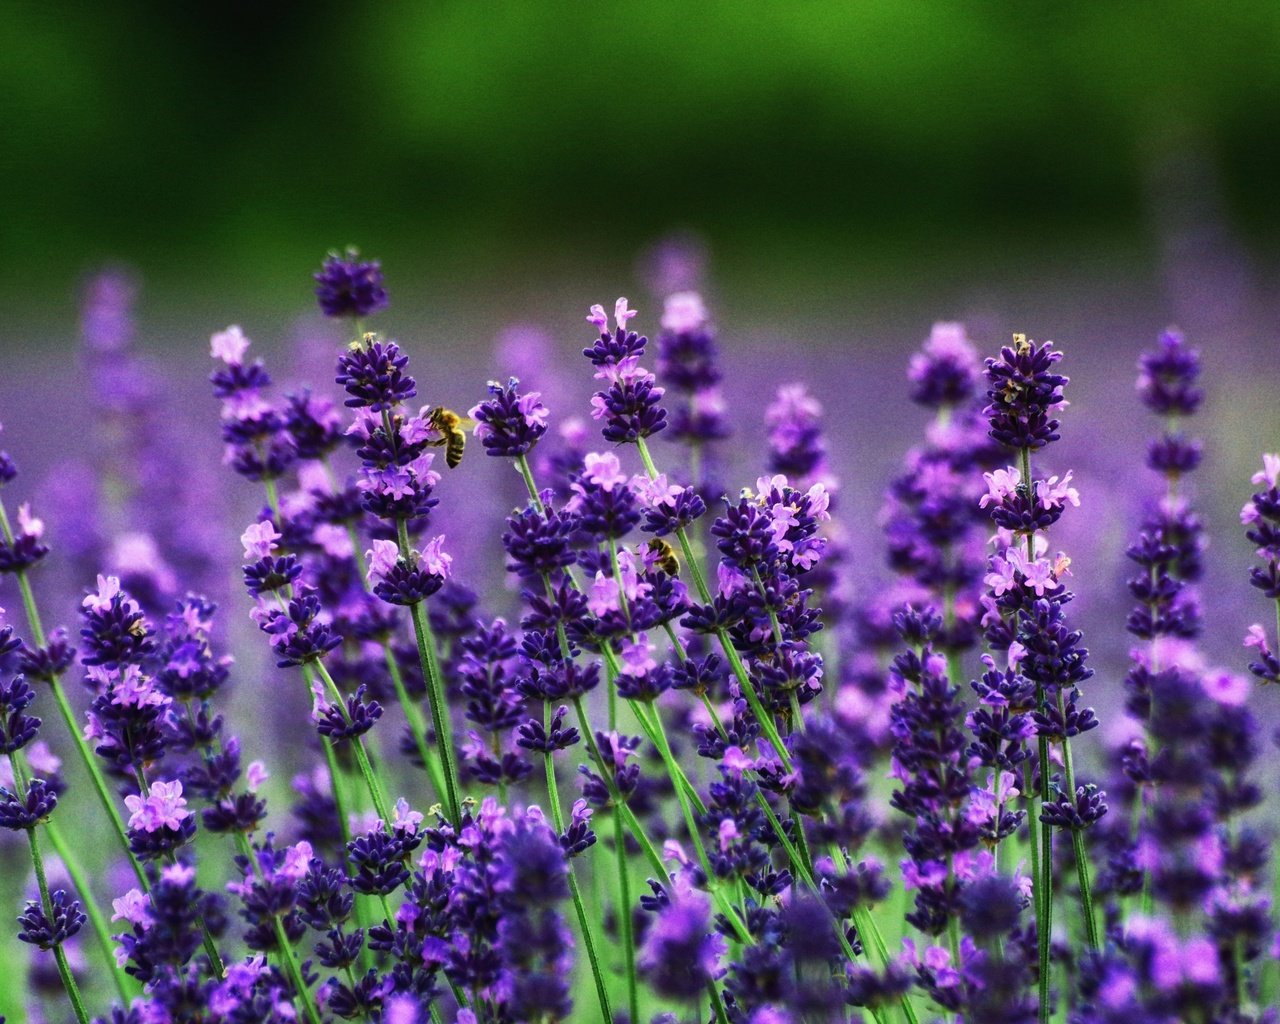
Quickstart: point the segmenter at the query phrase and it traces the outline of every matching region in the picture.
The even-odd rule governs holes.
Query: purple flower
[[[1058,439],[1058,421],[1052,416],[1066,405],[1061,392],[1069,379],[1052,371],[1054,364],[1061,359],[1061,353],[1054,350],[1051,342],[1040,345],[1022,335],[1015,335],[1013,345],[1002,348],[1000,357],[986,360],[987,396],[989,404],[984,411],[990,425],[990,434],[996,440],[1012,448],[1035,451]]]
[[[315,293],[322,312],[328,317],[365,317],[384,309],[388,304],[388,296],[384,286],[380,263],[375,260],[361,260],[356,249],[348,249],[345,254],[331,253],[325,259],[320,270],[314,276],[316,283]]]
[[[178,830],[191,815],[184,797],[182,783],[178,781],[170,782],[158,781],[151,786],[150,793],[144,798],[137,795],[125,796],[125,802],[130,814],[128,822],[130,829],[151,833],[164,829]]]
[[[518,389],[519,381],[511,377],[505,385],[495,381],[489,383],[488,389],[491,397],[473,407],[468,415],[477,421],[474,431],[490,457],[514,457],[528,453],[547,431],[548,412],[540,401],[540,395],[536,392],[521,394]]]

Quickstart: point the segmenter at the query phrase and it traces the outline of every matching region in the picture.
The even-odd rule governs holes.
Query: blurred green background
[[[1280,137],[1280,5],[1273,0],[1060,3],[957,1],[559,3],[555,2],[166,4],[119,0],[108,4],[7,4],[0,8],[0,198],[7,332],[64,310],[84,269],[121,259],[142,273],[153,309],[279,304],[282,294],[306,301],[298,273],[327,248],[353,241],[384,258],[397,291],[448,306],[460,292],[524,297],[584,271],[592,282],[630,274],[637,251],[672,228],[696,229],[708,243],[724,293],[782,314],[843,282],[863,299],[889,290],[945,297],[977,284],[1130,274],[1133,287],[1160,294],[1172,246],[1226,247],[1270,267],[1280,215],[1273,188]],[[1207,242],[1185,239],[1210,222]]]

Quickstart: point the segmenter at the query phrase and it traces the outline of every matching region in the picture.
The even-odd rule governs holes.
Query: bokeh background
[[[826,405],[849,516],[872,523],[883,484],[921,423],[902,406],[902,368],[935,319],[961,319],[988,350],[1019,329],[1067,348],[1075,402],[1060,458],[1076,466],[1098,518],[1086,522],[1078,562],[1121,578],[1126,519],[1142,496],[1141,440],[1152,429],[1130,400],[1135,355],[1174,322],[1204,349],[1210,390],[1206,484],[1224,574],[1238,573],[1249,555],[1232,526],[1257,450],[1280,444],[1276,327],[1280,311],[1280,207],[1273,188],[1280,147],[1280,6],[1266,0],[1151,5],[947,2],[617,3],[161,5],[128,0],[108,5],[5,5],[0,11],[0,191],[1,413],[9,446],[48,482],[65,458],[92,456],[92,368],[77,358],[79,305],[87,276],[104,265],[126,266],[139,290],[137,344],[164,366],[166,392],[196,418],[179,426],[192,452],[216,458],[215,409],[203,392],[209,331],[239,321],[274,359],[282,383],[326,379],[332,338],[310,323],[309,273],[327,249],[353,243],[382,258],[395,304],[381,324],[412,351],[426,398],[470,406],[488,376],[531,370],[495,339],[515,323],[543,329],[545,358],[573,377],[585,305],[628,293],[652,325],[659,304],[664,251],[689,254],[722,329],[743,480],[760,448],[762,395],[783,380],[808,379]],[[224,479],[214,490],[230,508],[238,492]],[[489,486],[482,466],[459,494]]]
[[[1273,188],[1280,149],[1280,6],[1267,0],[1149,5],[949,2],[617,3],[160,5],[127,0],[107,5],[0,7],[0,255],[0,421],[44,495],[69,500],[67,460],[95,459],[94,368],[79,356],[78,308],[88,275],[107,264],[127,267],[138,290],[136,345],[163,368],[163,392],[188,418],[171,425],[196,460],[217,461],[215,408],[204,392],[209,331],[240,321],[269,356],[282,383],[326,379],[335,337],[310,322],[310,272],[327,249],[355,242],[384,261],[394,306],[381,324],[412,351],[425,397],[465,409],[491,376],[540,368],[501,334],[518,323],[544,331],[539,361],[590,390],[574,361],[586,305],[627,293],[652,325],[664,286],[661,253],[683,252],[721,325],[740,479],[751,480],[761,446],[763,397],[779,382],[807,378],[825,403],[849,519],[870,528],[882,487],[922,422],[903,406],[902,368],[935,319],[962,319],[987,350],[1018,329],[1067,348],[1074,404],[1059,459],[1076,467],[1091,514],[1079,517],[1077,563],[1118,602],[1128,523],[1149,488],[1138,458],[1151,425],[1132,405],[1133,360],[1166,324],[1177,323],[1206,352],[1208,462],[1202,482],[1224,587],[1248,562],[1234,522],[1257,451],[1280,444],[1276,328],[1280,310],[1280,207]],[[1251,595],[1212,603],[1210,648],[1232,658]],[[477,458],[453,487],[464,504],[495,492],[491,468]],[[247,496],[219,477],[204,507],[235,519]],[[68,508],[44,507],[54,533],[75,534]],[[871,528],[859,573],[871,580],[881,564]],[[1123,657],[1124,637],[1096,641]]]
[[[960,318],[987,352],[1019,329],[1066,349],[1072,406],[1050,469],[1074,468],[1085,503],[1054,536],[1073,555],[1080,612],[1098,671],[1089,698],[1113,707],[1127,652],[1124,547],[1156,483],[1140,463],[1153,422],[1133,401],[1134,360],[1170,322],[1204,351],[1209,399],[1200,423],[1208,455],[1196,486],[1211,536],[1205,650],[1240,671],[1244,627],[1270,613],[1244,582],[1250,555],[1236,519],[1260,451],[1280,447],[1280,201],[1280,5],[1271,0],[1166,0],[1158,4],[863,0],[849,2],[421,3],[160,4],[119,0],[110,4],[2,4],[0,16],[0,423],[24,473],[17,498],[34,498],[56,550],[40,583],[52,620],[70,623],[110,524],[87,496],[123,454],[112,428],[112,359],[85,353],[79,320],[86,281],[104,266],[124,267],[137,293],[129,344],[147,362],[153,415],[131,427],[183,457],[174,470],[144,483],[175,532],[162,539],[170,566],[213,555],[243,651],[259,650],[234,583],[240,534],[257,492],[218,466],[217,409],[207,390],[209,332],[241,322],[283,385],[328,381],[340,336],[314,319],[309,276],[326,250],[352,243],[383,260],[394,305],[378,322],[411,352],[424,399],[466,409],[482,395],[485,379],[518,371],[549,394],[556,416],[584,412],[591,376],[580,358],[586,306],[627,294],[651,330],[666,287],[696,278],[719,323],[735,439],[724,477],[732,488],[754,480],[763,455],[763,405],[778,383],[806,379],[826,406],[834,470],[844,479],[840,513],[855,541],[854,582],[866,590],[885,577],[876,519],[883,487],[925,421],[905,400],[905,362],[936,320]],[[495,518],[519,496],[516,485],[474,451],[440,488],[442,520],[467,574],[501,573]],[[287,728],[261,716],[261,688],[238,690],[238,722]],[[0,582],[0,605],[18,606]]]

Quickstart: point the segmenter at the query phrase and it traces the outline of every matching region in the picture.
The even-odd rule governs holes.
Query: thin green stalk
[[[45,831],[54,850],[63,864],[79,896],[90,922],[110,975],[123,1005],[127,1007],[140,990],[137,985],[116,963],[109,925],[98,903],[94,898],[83,869],[52,818],[44,822]]]
[[[636,958],[632,914],[632,904],[625,838],[622,816],[616,812],[613,816],[615,848],[618,872],[618,904],[617,911],[620,934],[622,940],[624,977],[627,988],[630,1021],[639,1021],[638,992],[635,963]]]
[[[147,888],[146,876],[130,847],[123,819],[119,813],[105,779],[90,750],[61,684],[60,676],[55,675],[48,682],[60,715],[72,739],[80,760],[89,775],[99,802],[107,814],[118,841],[143,889]],[[47,639],[28,574],[25,570],[19,570],[16,576],[30,633],[36,647],[45,647]],[[4,504],[0,500],[0,531],[7,543],[12,544],[14,537]]]
[[[59,975],[79,1024],[89,1024],[89,1018],[78,987],[68,963],[61,943],[52,948]],[[51,922],[53,917],[53,904],[48,885],[38,839],[35,828],[26,829],[41,900],[45,915]]]
[[[1086,934],[1091,947],[1098,950],[1102,945],[1094,912],[1089,872],[1089,863],[1082,829],[1071,829],[1074,858],[1076,862]],[[1076,788],[1073,758],[1070,744],[1065,738],[1063,744],[1064,767],[1067,789],[1071,799],[1075,800]],[[1060,714],[1064,713],[1064,699],[1060,690],[1057,697]]]
[[[369,760],[367,752],[361,737],[357,736],[351,739],[354,755],[379,817],[389,826],[394,819],[375,773]],[[313,663],[316,670],[335,701],[345,721],[350,722],[345,702],[337,685],[321,660],[317,659]]]
[[[321,1024],[318,1012],[311,995],[302,975],[297,952],[290,941],[279,916],[272,913],[273,928],[279,948],[279,959],[289,975],[298,997],[302,1002],[305,1015],[310,1024]],[[242,832],[236,831],[234,835],[238,850],[260,883],[265,880],[260,865],[251,848],[246,835]]]
[[[1033,799],[1031,829],[1040,828],[1040,867],[1034,906],[1036,920],[1039,975],[1039,1017],[1042,1024],[1048,1024],[1050,1016],[1050,963],[1053,902],[1052,828],[1040,821],[1040,811],[1051,799],[1049,776],[1050,766],[1048,738],[1040,734],[1037,743],[1040,769],[1039,802]],[[1031,474],[1030,449],[1025,447],[1020,450],[1020,466],[1023,485],[1030,491],[1033,485]],[[1034,560],[1034,530],[1026,533],[1027,560]],[[1043,708],[1045,700],[1043,685],[1036,681],[1036,702],[1038,708]]]
[[[391,641],[388,637],[383,637],[379,642],[397,699],[408,725],[418,753],[425,769],[431,778],[434,790],[440,799],[445,799],[445,784],[441,769],[427,740],[425,725],[418,707],[409,696]],[[370,592],[366,563],[362,552],[358,530],[354,523],[348,522],[347,527],[357,573],[366,592]],[[327,459],[320,459],[332,489],[336,493],[338,489],[337,479]]]
[[[603,1021],[611,1022],[613,1017],[589,919],[576,876],[573,859],[569,859],[567,876],[579,926],[587,952]],[[552,751],[545,751],[544,764],[548,797],[552,818],[557,835],[564,835],[565,827],[559,797]],[[551,707],[547,704],[544,708],[544,728],[550,730]]]
[[[455,827],[461,822],[460,784],[446,695],[438,658],[436,643],[424,603],[420,601],[410,607],[421,668],[427,691],[429,707],[443,769],[444,799],[447,814]],[[406,522],[400,518],[397,522],[397,537],[401,557],[408,560],[412,555]]]
[[[728,1024],[728,1019],[725,1007],[714,981],[708,980],[706,985],[714,1011],[717,1024]]]
[[[410,607],[419,655],[428,695],[428,703],[442,763],[446,811],[455,826],[461,821],[460,784],[446,695],[436,652],[436,643],[424,604],[420,602]]]

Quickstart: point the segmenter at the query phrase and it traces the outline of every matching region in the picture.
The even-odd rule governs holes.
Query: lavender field
[[[1220,262],[1185,277],[1210,284],[1169,328],[1138,303],[1088,307],[1046,296],[1042,320],[1007,323],[1022,302],[970,302],[965,322],[825,302],[793,315],[748,322],[718,303],[714,267],[684,241],[651,252],[625,290],[645,299],[559,298],[534,311],[480,306],[485,324],[418,323],[397,301],[394,267],[342,250],[297,277],[296,303],[259,327],[230,308],[198,333],[157,348],[137,276],[110,269],[85,280],[76,345],[52,343],[1,384],[0,863],[10,917],[0,1009],[11,1021],[385,1022],[705,1021],[726,1024],[880,1021],[1275,1021],[1280,990],[1273,851],[1280,566],[1280,462],[1266,305]]]

